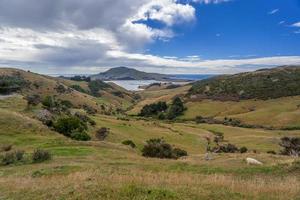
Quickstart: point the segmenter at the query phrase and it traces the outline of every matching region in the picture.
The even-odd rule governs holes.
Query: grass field
[[[57,133],[50,130],[39,122],[31,117],[34,110],[26,110],[26,103],[19,95],[5,100],[0,100],[0,144],[12,144],[14,150],[19,149],[27,151],[24,162],[8,166],[0,166],[0,199],[120,199],[136,200],[145,199],[179,199],[208,199],[299,199],[300,193],[300,176],[299,165],[293,164],[296,159],[289,157],[267,154],[266,151],[272,150],[279,151],[278,141],[281,136],[300,136],[300,131],[269,131],[258,129],[251,129],[228,127],[221,125],[199,125],[192,123],[167,123],[150,120],[146,121],[133,118],[126,120],[121,120],[113,116],[96,115],[92,117],[97,123],[96,127],[89,129],[89,134],[93,137],[96,130],[103,126],[111,129],[111,133],[105,141],[101,142],[94,139],[88,142],[77,142],[66,138]],[[140,150],[147,139],[162,137],[169,143],[186,150],[190,156],[177,160],[153,159],[142,157]],[[245,146],[249,148],[250,153],[244,154],[215,154],[212,161],[205,161],[204,156],[205,142],[202,136],[211,134],[211,131],[219,131],[224,133],[225,139],[238,146]],[[48,149],[54,155],[52,160],[38,164],[33,164],[30,160],[30,154],[36,148]],[[245,161],[245,157],[253,157],[263,162],[263,166],[248,166]],[[120,143],[128,138],[138,144],[135,150]],[[257,153],[251,153],[251,150],[257,150]]]

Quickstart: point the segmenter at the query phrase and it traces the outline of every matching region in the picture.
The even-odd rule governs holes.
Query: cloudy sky
[[[232,73],[289,64],[300,64],[300,0],[0,0],[0,67],[16,67],[41,73],[82,74],[88,74],[101,72],[113,67],[126,66],[150,72],[171,73]]]

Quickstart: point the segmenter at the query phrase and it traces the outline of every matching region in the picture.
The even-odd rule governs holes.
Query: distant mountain
[[[282,66],[277,68],[267,69],[263,69],[253,72],[241,73],[233,75],[224,75],[200,81],[194,83],[188,94],[191,99],[198,100],[204,99],[227,100],[255,99],[271,99],[289,96],[293,96],[300,95],[300,66]]]
[[[92,75],[91,78],[93,80],[154,80],[161,81],[166,80],[170,80],[173,78],[169,75],[167,75],[155,73],[148,73],[140,71],[139,71],[135,69],[124,67],[116,67],[118,68],[113,68],[105,72],[97,74],[98,75]]]

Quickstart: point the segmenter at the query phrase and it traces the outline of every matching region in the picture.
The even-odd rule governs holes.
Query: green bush
[[[159,102],[157,103],[146,105],[143,107],[140,113],[140,116],[148,117],[157,115],[158,113],[165,112],[168,108],[167,104],[165,103],[167,102]]]
[[[122,142],[122,144],[130,146],[133,148],[137,147],[136,146],[134,142],[130,140],[126,140]]]
[[[79,85],[72,85],[71,88],[79,92],[84,93],[88,93]]]
[[[57,106],[57,102],[56,102],[54,97],[52,96],[46,96],[42,101],[42,105],[46,108],[53,108]]]
[[[21,161],[23,159],[25,152],[21,150],[16,150],[15,153],[15,157],[17,161]]]
[[[174,148],[173,153],[176,157],[176,158],[183,157],[188,155],[186,151],[179,148]]]
[[[71,101],[67,100],[61,100],[60,102],[62,106],[67,107],[65,108],[70,108],[74,107],[74,106]]]
[[[142,155],[145,157],[167,158],[170,159],[176,159],[182,156],[186,156],[187,154],[187,152],[183,150],[177,148],[173,149],[173,148],[170,144],[166,143],[163,139],[151,139],[147,141],[147,144],[143,147],[142,151]]]
[[[22,77],[15,75],[17,76],[0,76],[0,94],[7,94],[21,90],[23,87],[27,85],[27,83]]]
[[[39,95],[35,94],[36,95],[30,95],[26,97],[27,102],[28,106],[37,106],[41,101],[41,97]]]
[[[88,86],[90,90],[91,95],[96,96],[94,97],[99,97],[100,95],[99,91],[107,88],[111,88],[112,87],[108,84],[102,81],[98,80],[93,80],[95,81],[90,81],[88,84]]]
[[[249,150],[245,147],[241,147],[240,149],[240,153],[245,153]]]
[[[87,141],[91,140],[91,137],[85,132],[80,132],[74,131],[76,132],[72,132],[70,137],[75,140],[82,141]]]
[[[54,124],[54,126],[53,126],[56,131],[66,136],[76,140],[81,140],[86,141],[91,139],[90,136],[85,133],[86,129],[87,131],[87,126],[86,122],[80,120],[79,118],[75,117],[71,116],[73,117],[67,117],[58,119]]]
[[[76,117],[64,117],[66,118],[61,118],[56,121],[54,125],[55,130],[60,133],[64,134],[66,136],[70,136],[73,131],[77,130],[81,132],[85,130],[87,130],[87,126],[81,120]]]
[[[43,162],[51,159],[52,157],[49,151],[44,150],[40,149],[36,149],[36,151],[35,149],[32,155],[32,161],[35,163]]]
[[[169,109],[166,117],[170,120],[172,120],[181,115],[182,115],[185,110],[184,104],[183,104],[182,100],[178,97],[176,97],[173,101]]]

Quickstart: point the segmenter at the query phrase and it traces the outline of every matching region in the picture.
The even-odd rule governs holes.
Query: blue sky
[[[197,18],[195,23],[184,26],[176,27],[178,36],[167,42],[158,41],[149,47],[151,53],[166,56],[173,56],[182,57],[192,55],[198,55],[202,58],[207,59],[215,59],[245,57],[260,57],[284,55],[300,55],[300,33],[296,33],[300,28],[290,26],[300,20],[300,0],[234,0],[230,2],[217,4],[194,4]]]
[[[86,1],[76,0],[0,0],[0,67],[14,67],[41,73],[56,73],[87,74],[98,73],[114,67],[125,66],[148,72],[197,74],[214,73],[218,74],[227,73],[234,73],[284,65],[300,65],[300,0],[116,0],[112,1],[102,0],[92,0]]]

